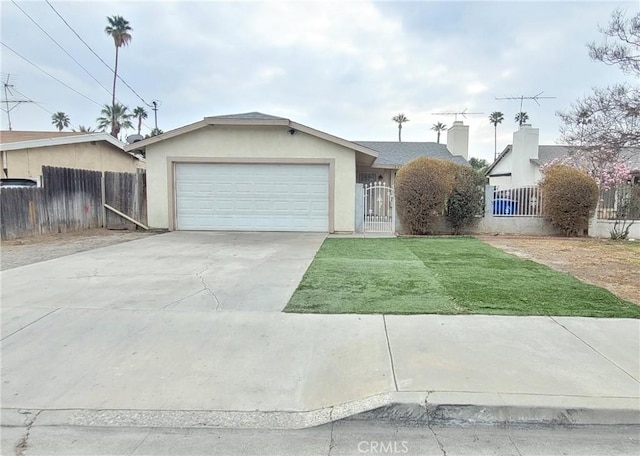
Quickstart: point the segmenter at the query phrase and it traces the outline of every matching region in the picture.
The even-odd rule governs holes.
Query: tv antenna
[[[557,97],[551,96],[540,96],[544,93],[542,91],[534,96],[526,96],[522,95],[520,96],[498,97],[493,97],[497,100],[520,100],[520,112],[522,112],[524,100],[532,100],[536,102],[536,104],[540,106],[539,99],[554,99]]]
[[[459,115],[466,119],[468,114],[469,115],[480,115],[485,113],[479,112],[467,112],[467,108],[466,107],[463,111],[455,112],[436,112],[431,114],[434,115],[442,115],[449,116],[453,115],[454,117],[454,121],[458,121],[457,120],[458,115]]]
[[[24,103],[36,103],[32,100],[9,99],[9,95],[14,96],[13,92],[11,90],[14,86],[10,82],[11,74],[7,74],[6,79],[2,82],[3,86],[4,94],[4,100],[0,100],[4,107],[0,108],[2,111],[6,112],[8,121],[8,130],[11,131],[12,127],[11,121],[10,112],[21,104]]]

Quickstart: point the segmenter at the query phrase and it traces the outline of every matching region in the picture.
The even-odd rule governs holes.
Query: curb
[[[16,409],[2,409],[2,426],[22,426],[26,415],[36,415],[33,426],[125,427],[270,429],[300,429],[318,426],[341,420],[385,422],[396,425],[419,426],[444,425],[467,426],[576,426],[599,425],[640,425],[640,403],[638,398],[601,398],[458,392],[448,393],[402,393],[397,392],[379,394],[363,399],[309,411],[299,410],[284,411],[164,410],[65,409],[61,410]]]
[[[398,425],[430,426],[434,425],[479,426],[495,426],[499,427],[520,426],[576,426],[599,425],[640,425],[640,411],[629,409],[551,408],[547,407],[505,406],[482,406],[466,404],[428,404],[425,408],[423,404],[392,403],[387,406],[365,412],[347,418],[344,420],[386,422]]]

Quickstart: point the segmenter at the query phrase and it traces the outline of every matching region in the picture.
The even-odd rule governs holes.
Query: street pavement
[[[138,437],[152,428],[186,429],[235,428],[269,430],[310,428],[359,414],[364,419],[421,426],[440,424],[572,424],[627,425],[640,424],[640,324],[639,320],[549,317],[463,316],[302,315],[281,313],[323,240],[325,235],[280,233],[201,233],[175,232],[103,248],[2,272],[2,431],[18,434],[31,446],[33,437],[55,429],[114,428]]]

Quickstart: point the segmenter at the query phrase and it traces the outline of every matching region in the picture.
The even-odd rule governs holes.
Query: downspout
[[[3,150],[2,153],[2,161],[4,177],[8,178],[8,171],[7,156],[7,152]]]

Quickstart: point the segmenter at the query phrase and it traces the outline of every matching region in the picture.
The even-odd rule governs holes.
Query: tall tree
[[[494,162],[497,158],[497,125],[501,123],[504,119],[504,113],[497,111],[490,113],[489,119],[491,124],[494,125]]]
[[[519,125],[519,127],[520,127],[529,120],[529,117],[527,113],[525,112],[520,112],[514,117],[515,123],[516,121]]]
[[[487,160],[474,157],[471,157],[468,161],[468,162],[474,170],[478,171],[482,171],[488,167],[488,163]]]
[[[402,112],[391,119],[395,122],[398,123],[398,139],[400,143],[401,141],[401,136],[402,124],[408,122],[409,120]]]
[[[133,111],[133,115],[138,121],[137,132],[139,136],[141,131],[142,121],[143,119],[147,119],[148,115],[148,114],[144,108],[139,106],[140,107],[136,107]]]
[[[612,171],[624,170],[632,150],[626,148],[640,147],[640,88],[637,84],[627,83],[594,88],[591,93],[573,102],[568,110],[557,113],[562,123],[560,127],[561,141],[574,147],[570,156],[572,163],[578,163],[599,181],[601,188],[614,181],[624,174]],[[610,65],[616,65],[624,72],[636,78],[640,78],[640,12],[628,20],[622,10],[615,10],[607,27],[599,30],[606,36],[602,44],[588,43],[590,58]]]
[[[65,128],[67,128],[70,124],[70,119],[68,115],[63,112],[56,112],[51,116],[52,124],[60,131],[61,131]]]
[[[108,24],[105,28],[105,33],[113,38],[115,47],[115,60],[113,84],[112,95],[112,101],[111,106],[115,107],[116,103],[116,86],[118,67],[119,48],[128,45],[132,38],[130,33],[133,29],[129,26],[129,22],[121,16],[114,16],[110,17],[107,17]],[[114,117],[111,124],[111,132],[112,136],[117,137],[116,126],[116,122]]]
[[[625,72],[636,76],[640,74],[640,13],[627,20],[625,14],[622,10],[618,9],[612,13],[610,24],[605,28],[600,28],[600,32],[605,35],[605,42],[598,44],[592,42],[587,45],[590,57],[594,60],[602,62],[609,65],[617,65]],[[607,38],[613,38],[618,41],[610,42]]]
[[[440,143],[440,139],[441,131],[444,131],[446,128],[446,124],[445,124],[441,122],[438,122],[432,126],[431,129],[432,130],[437,132],[437,143]]]
[[[112,126],[112,135],[117,138],[122,128],[133,128],[133,125],[131,121],[132,114],[128,112],[128,108],[120,103],[116,103],[114,106],[104,105],[101,111],[101,116],[96,119],[97,124],[99,131],[105,131],[107,127]]]

